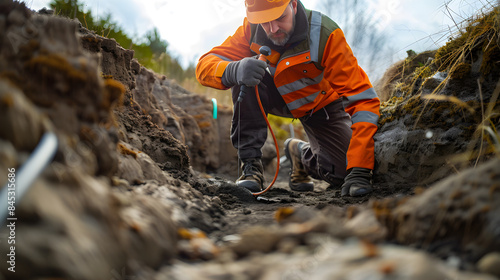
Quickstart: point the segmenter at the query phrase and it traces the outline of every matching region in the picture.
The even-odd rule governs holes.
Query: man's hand
[[[265,73],[265,70],[267,66],[266,62],[256,59],[253,57],[246,57],[239,61],[232,62],[228,64],[224,72],[222,77],[222,81],[226,86],[231,87],[235,85],[245,85],[251,87],[258,85],[262,79]]]
[[[341,196],[345,196],[349,195],[354,197],[355,196],[362,196],[368,194],[372,192],[372,170],[364,168],[353,167],[351,171],[346,177],[342,186]]]

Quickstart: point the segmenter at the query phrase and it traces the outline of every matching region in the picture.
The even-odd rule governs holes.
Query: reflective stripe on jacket
[[[267,57],[270,62],[269,68],[274,77],[274,81],[277,88],[294,117],[299,118],[317,111],[335,100],[342,98],[346,112],[351,114],[353,135],[347,154],[348,164],[347,169],[354,167],[374,168],[374,145],[373,136],[377,130],[380,102],[366,74],[358,64],[349,46],[341,29],[329,18],[316,11],[305,10],[299,1],[295,33],[299,24],[309,28],[302,28],[307,34],[307,39],[297,43],[288,48],[281,54],[275,51]],[[221,83],[221,78],[228,63],[256,55],[260,46],[266,41],[265,32],[257,25],[250,24],[245,18],[242,26],[220,46],[215,47],[200,58],[196,70],[197,79],[201,84],[220,89],[228,89]]]

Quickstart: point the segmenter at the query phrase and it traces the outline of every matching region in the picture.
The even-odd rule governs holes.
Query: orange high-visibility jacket
[[[274,51],[267,58],[270,62],[269,66],[277,88],[294,117],[299,118],[317,111],[333,101],[342,98],[345,110],[351,116],[353,133],[347,155],[347,170],[353,167],[374,168],[374,142],[373,137],[377,130],[380,101],[367,76],[359,65],[350,48],[341,29],[329,18],[316,11],[305,10],[299,2],[297,15],[301,12],[305,14],[302,24],[309,26],[303,29],[307,34],[306,39],[285,50],[282,54]],[[196,70],[197,79],[203,85],[219,89],[228,89],[220,80],[226,67],[230,62],[256,55],[265,35],[263,31],[258,32],[258,26],[250,23],[245,18],[242,26],[220,46],[215,47],[200,58]],[[298,20],[295,32],[299,29],[297,25],[301,24]]]

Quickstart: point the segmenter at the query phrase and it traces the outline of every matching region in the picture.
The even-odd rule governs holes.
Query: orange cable
[[[251,193],[255,196],[258,196],[265,193],[266,192],[273,186],[278,176],[279,170],[279,164],[280,160],[279,149],[278,145],[277,140],[269,122],[261,102],[258,90],[258,86],[255,86],[255,90],[258,103],[264,118],[271,133],[274,141],[277,154],[277,165],[275,175],[273,180],[267,188],[260,192],[255,193]]]

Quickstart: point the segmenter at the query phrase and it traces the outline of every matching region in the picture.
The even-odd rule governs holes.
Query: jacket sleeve
[[[205,54],[200,57],[196,69],[196,75],[197,79],[202,85],[219,89],[229,89],[222,83],[221,78],[228,64],[232,61],[240,60],[245,57],[248,57],[252,55],[249,44],[251,33],[250,24],[245,17],[243,25],[237,29],[233,36],[228,37],[220,46],[215,47]]]
[[[322,61],[324,68],[324,76],[329,82],[333,89],[342,97],[345,110],[351,117],[352,121],[352,136],[347,153],[347,169],[358,167],[373,169],[375,160],[374,157],[374,142],[373,137],[377,130],[379,115],[380,101],[366,74],[358,64],[349,46],[341,29],[336,29],[330,35],[326,45]]]

